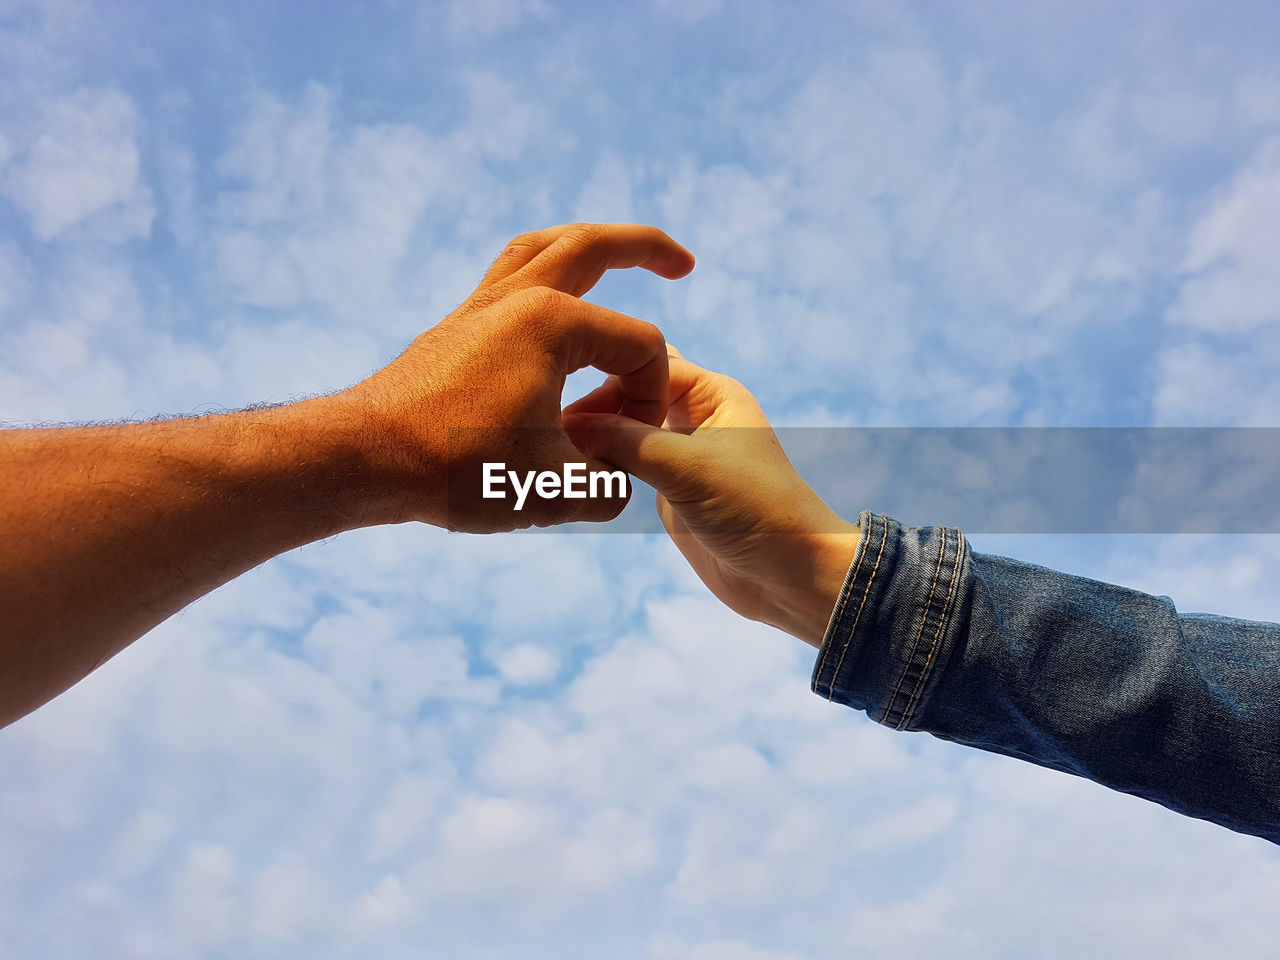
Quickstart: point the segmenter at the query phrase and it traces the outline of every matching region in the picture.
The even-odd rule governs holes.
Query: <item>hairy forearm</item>
[[[664,339],[655,326],[580,300],[607,269],[639,266],[675,280],[693,269],[693,255],[655,227],[573,224],[516,237],[460,308],[416,338],[398,358],[358,384],[331,396],[272,409],[154,423],[82,428],[0,430],[0,726],[49,700],[186,604],[278,553],[355,527],[414,520],[476,533],[615,516],[625,502],[617,498],[550,499],[522,514],[462,483],[449,492],[449,481],[490,460],[514,460],[553,469],[582,457],[562,427],[560,401],[567,373],[590,364],[615,377],[621,400],[615,409],[649,423],[660,422],[669,396]]]
[[[52,698],[188,603],[273,556],[293,548],[380,519],[352,415],[320,399],[273,409],[137,424],[0,431],[0,709],[0,725],[7,724]]]

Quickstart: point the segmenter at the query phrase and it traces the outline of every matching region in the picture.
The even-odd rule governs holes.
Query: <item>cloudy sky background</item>
[[[23,424],[202,412],[335,389],[363,377],[460,302],[510,235],[571,219],[653,221],[694,250],[698,270],[674,285],[647,275],[609,276],[591,298],[658,323],[691,358],[744,380],[778,423],[791,425],[1280,426],[1280,67],[1280,16],[1269,3],[767,3],[672,0],[616,5],[519,0],[357,4],[0,2],[0,419]],[[604,957],[627,960],[1268,955],[1280,879],[1276,848],[1071,778],[917,735],[896,734],[808,693],[811,649],[718,607],[662,538],[619,534],[460,537],[421,527],[350,533],[270,562],[174,618],[62,698],[0,733],[0,951],[7,957]],[[1272,537],[976,537],[975,546],[1172,596],[1181,608],[1280,621],[1280,544]]]

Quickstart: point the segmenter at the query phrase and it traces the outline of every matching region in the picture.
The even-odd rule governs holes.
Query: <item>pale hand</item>
[[[859,529],[836,515],[795,471],[758,403],[741,383],[691,364],[673,350],[670,362],[670,405],[663,428],[647,425],[625,415],[620,384],[613,378],[565,410],[565,426],[575,443],[590,456],[618,466],[653,486],[658,492],[657,509],[668,534],[702,580],[720,600],[740,615],[771,624],[817,647],[859,542]]]

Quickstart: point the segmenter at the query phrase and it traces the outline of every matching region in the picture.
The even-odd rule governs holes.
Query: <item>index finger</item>
[[[685,360],[676,348],[668,342],[668,406],[666,427],[683,432],[690,432],[700,424],[691,421],[688,398],[691,392],[700,391],[716,394],[720,387],[720,375]],[[564,408],[563,415],[573,415],[583,413],[619,413],[623,400],[617,376],[610,376],[604,383]]]
[[[556,337],[555,352],[562,364],[565,375],[588,365],[614,376],[620,401],[619,413],[655,426],[662,424],[668,405],[668,356],[663,335],[653,324],[579,299],[571,294],[547,292],[557,300],[548,312],[557,321],[549,327]]]
[[[667,279],[678,279],[688,274],[696,264],[693,255],[663,231],[653,226],[630,224],[580,224],[555,227],[539,232],[538,240],[547,244],[524,264],[493,285],[511,290],[531,286],[545,286],[579,297],[591,290],[607,270],[641,267]]]
[[[477,289],[484,289],[495,285],[526,265],[566,232],[577,225],[565,224],[523,233],[509,241],[494,261],[479,283]]]

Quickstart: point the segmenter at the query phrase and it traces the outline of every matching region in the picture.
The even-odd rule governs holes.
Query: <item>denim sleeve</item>
[[[945,527],[905,528],[889,518],[864,512],[860,518],[862,539],[837,602],[814,669],[812,687],[821,696],[866,711],[872,719],[900,730],[915,730],[1075,774],[1186,814],[1280,843],[1280,625],[1177,612],[1171,600],[1007,559],[971,552],[961,532]]]

